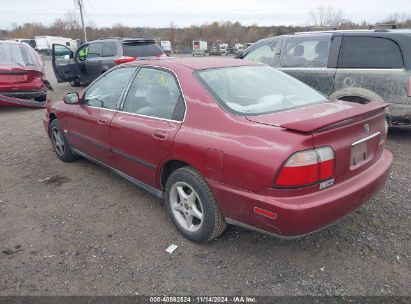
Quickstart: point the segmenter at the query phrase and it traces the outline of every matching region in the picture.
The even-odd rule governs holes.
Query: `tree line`
[[[107,37],[139,37],[154,38],[160,40],[167,40],[171,41],[174,47],[190,46],[193,39],[201,39],[213,43],[228,43],[232,45],[239,43],[255,42],[263,38],[286,34],[303,31],[308,31],[316,28],[333,27],[339,29],[366,29],[371,28],[375,25],[365,22],[357,23],[345,18],[344,14],[341,10],[330,7],[319,7],[310,11],[309,14],[311,21],[310,25],[292,25],[288,26],[282,25],[271,26],[243,25],[239,22],[234,22],[228,21],[207,23],[200,25],[194,25],[187,27],[177,27],[174,23],[170,23],[169,27],[163,28],[137,27],[131,27],[121,24],[115,24],[110,27],[97,27],[92,22],[87,25],[87,34],[89,40]],[[47,35],[68,37],[74,39],[82,39],[82,33],[81,28],[77,14],[72,11],[68,11],[63,18],[57,18],[51,25],[45,25],[41,23],[25,23],[21,25],[14,24],[11,30],[0,30],[0,39],[21,38],[33,38],[34,36]],[[390,15],[379,23],[390,23],[395,24],[400,28],[411,28],[411,17],[407,15],[397,13]]]

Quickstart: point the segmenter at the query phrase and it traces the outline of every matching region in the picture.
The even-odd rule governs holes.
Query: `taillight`
[[[158,58],[163,58],[167,57],[165,53],[161,53],[156,56]]]
[[[299,187],[313,184],[332,178],[334,175],[335,159],[334,150],[330,147],[323,147],[314,149],[301,151],[292,154],[281,169],[279,174],[275,182],[275,186],[282,187]]]
[[[115,63],[117,64],[121,64],[134,61],[138,58],[130,56],[121,56],[121,57],[114,60]]]
[[[411,76],[409,76],[408,81],[408,97],[411,97]]]
[[[42,73],[38,71],[29,70],[28,72],[27,70],[27,79],[28,81],[32,81],[36,79],[41,79],[42,77]]]

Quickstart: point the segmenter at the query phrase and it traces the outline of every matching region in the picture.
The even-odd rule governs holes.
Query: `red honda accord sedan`
[[[81,97],[76,93],[65,94],[64,100],[49,104],[44,120],[44,126],[58,157],[64,161],[71,161],[82,156],[111,169],[130,181],[164,200],[168,215],[180,233],[192,241],[205,242],[214,239],[224,231],[227,223],[236,224],[279,236],[288,237],[300,236],[328,226],[359,207],[385,184],[393,159],[392,154],[384,149],[387,132],[385,117],[386,103],[358,104],[340,101],[329,101],[321,94],[299,81],[271,67],[259,63],[229,59],[174,58],[161,60],[151,60],[122,65],[107,72],[87,87]]]

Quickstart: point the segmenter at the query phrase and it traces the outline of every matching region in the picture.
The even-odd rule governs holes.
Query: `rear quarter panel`
[[[281,128],[248,121],[245,117],[237,116],[225,112],[208,94],[199,82],[195,78],[191,70],[178,71],[180,79],[187,103],[187,111],[185,120],[175,139],[173,157],[189,164],[199,171],[204,177],[215,180],[228,185],[250,191],[257,192],[264,188],[271,187],[278,170],[284,162],[294,151],[308,149],[313,147],[313,140],[311,135],[294,133]]]

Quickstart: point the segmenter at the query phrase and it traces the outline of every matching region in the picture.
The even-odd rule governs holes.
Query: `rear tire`
[[[200,243],[204,243],[214,239],[223,233],[226,227],[226,221],[216,201],[212,192],[204,178],[195,170],[189,167],[183,167],[173,172],[167,180],[165,188],[165,204],[166,210],[171,220],[181,234],[191,241]]]
[[[49,130],[50,137],[53,147],[53,148],[56,153],[57,157],[61,160],[65,162],[70,162],[76,160],[79,156],[73,152],[69,143],[66,138],[59,122],[57,118],[50,123]]]

